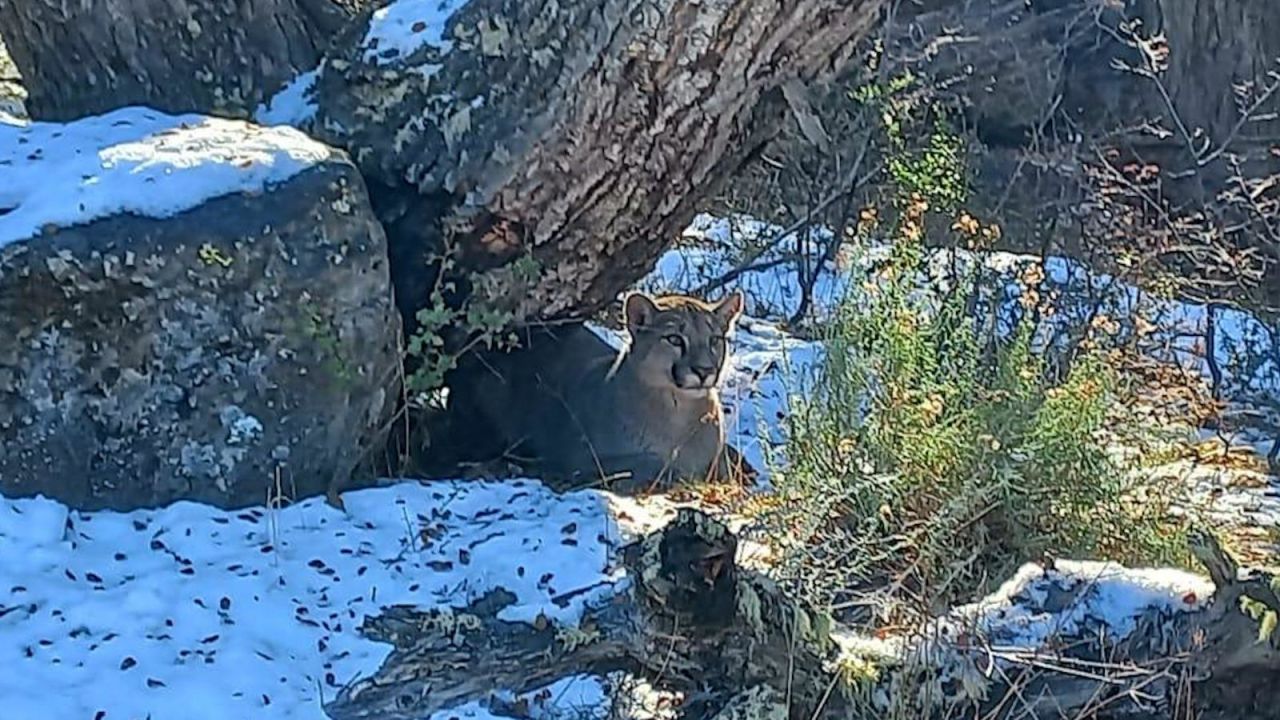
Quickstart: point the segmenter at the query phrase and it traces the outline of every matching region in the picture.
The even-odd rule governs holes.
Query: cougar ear
[[[714,308],[714,312],[726,326],[732,325],[744,310],[745,304],[745,297],[741,290],[735,290],[720,301]]]
[[[637,291],[629,293],[624,300],[624,315],[627,327],[632,330],[645,328],[652,322],[653,317],[660,311],[655,302],[646,294]]]

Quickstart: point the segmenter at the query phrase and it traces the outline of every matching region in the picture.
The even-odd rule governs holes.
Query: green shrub
[[[997,323],[980,321],[993,294],[977,262],[946,291],[921,291],[926,219],[933,193],[948,212],[958,208],[957,179],[963,173],[938,158],[959,156],[940,151],[894,173],[906,190],[894,211],[893,248],[886,263],[850,283],[850,292],[821,332],[828,351],[814,393],[795,399],[787,428],[786,465],[774,472],[777,496],[762,516],[772,538],[786,538],[779,570],[796,591],[840,611],[862,606],[886,619],[932,611],[987,593],[1023,563],[1050,554],[1136,563],[1182,561],[1182,534],[1168,513],[1173,497],[1124,465],[1108,444],[1115,435],[1141,436],[1141,427],[1114,428],[1122,416],[1111,409],[1127,401],[1112,357],[1084,342],[1068,359],[1047,363],[1034,348],[1039,313],[1022,312],[1010,331],[995,331]],[[978,245],[988,244],[999,232],[962,213],[952,228]],[[880,214],[863,212],[864,227]]]
[[[472,348],[508,348],[515,344],[516,339],[510,327],[514,317],[511,312],[492,303],[486,295],[486,279],[479,274],[469,274],[466,279],[471,288],[459,303],[450,303],[447,297],[457,291],[456,280],[451,279],[457,269],[452,247],[446,247],[445,251],[432,259],[434,281],[429,293],[427,305],[416,313],[417,329],[408,339],[405,356],[415,361],[416,368],[406,379],[406,389],[412,394],[428,394],[439,390],[443,385],[446,374],[455,368],[459,359]],[[541,270],[532,256],[525,255],[517,258],[504,268],[504,275],[515,288],[534,283]],[[445,338],[451,332],[466,338],[460,347],[449,347]]]

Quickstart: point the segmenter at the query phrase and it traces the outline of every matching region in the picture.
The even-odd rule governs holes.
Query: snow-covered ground
[[[1025,565],[995,592],[978,602],[955,608],[946,620],[954,627],[967,630],[977,628],[994,647],[1038,648],[1055,636],[1081,636],[1105,628],[1112,642],[1122,639],[1134,631],[1137,618],[1149,611],[1171,613],[1198,610],[1213,594],[1214,587],[1207,578],[1179,570],[1163,568],[1126,568],[1107,562],[1057,560],[1051,569],[1032,563]]]
[[[238,192],[259,192],[269,185],[281,182],[329,158],[332,150],[290,127],[264,128],[243,122],[195,115],[172,116],[145,108],[129,107],[66,124],[22,121],[0,113],[0,246],[39,235],[46,227],[75,225],[123,213],[166,218],[220,196]]]
[[[500,585],[519,598],[501,617],[529,622],[539,615],[573,623],[586,603],[607,596],[619,577],[612,552],[621,544],[666,523],[676,505],[660,497],[640,501],[591,490],[556,496],[536,480],[498,482],[405,482],[344,494],[347,515],[314,498],[283,509],[253,508],[233,513],[185,501],[157,511],[79,513],[46,499],[0,499],[0,661],[13,670],[0,675],[0,703],[4,720],[56,720],[78,718],[323,718],[319,705],[345,683],[374,671],[390,650],[358,636],[361,619],[390,604],[460,607]],[[744,319],[725,392],[735,437],[750,461],[765,466],[756,429],[768,425],[777,437],[779,414],[785,412],[790,373],[805,373],[818,356],[817,346],[788,337],[770,324]],[[582,701],[583,693],[600,692],[597,680],[577,677],[564,690],[565,703]],[[485,720],[488,711],[475,702],[448,715]]]
[[[314,91],[321,69],[316,68],[299,74],[264,104],[259,105],[255,110],[253,117],[256,123],[266,126],[286,125],[296,127],[301,127],[313,119],[318,109],[314,100]]]
[[[505,587],[519,598],[502,617],[531,622],[538,614],[573,623],[586,603],[607,597],[620,577],[614,549],[669,520],[674,505],[662,498],[634,500],[592,490],[557,495],[532,479],[500,482],[404,482],[344,495],[348,515],[313,499],[279,510],[257,508],[231,513],[192,503],[132,514],[74,512],[45,500],[0,500],[0,658],[12,671],[0,675],[0,696],[6,720],[81,718],[324,718],[319,705],[343,684],[374,671],[390,649],[358,636],[362,618],[390,604],[461,607],[494,587]],[[1209,595],[1203,578],[1158,570],[1130,573],[1111,565],[1063,562],[1052,574],[1029,565],[992,598],[956,611],[952,623],[978,625],[1003,645],[1033,646],[1047,633],[1089,623],[1109,624],[1122,633],[1147,608],[1190,609]],[[757,466],[767,467],[759,429],[778,439],[790,392],[804,383],[821,357],[821,346],[790,337],[765,321],[743,318],[724,390],[734,439]],[[574,677],[556,684],[547,703],[567,709],[603,704],[599,678]],[[1065,615],[1045,605],[1049,585],[1076,593],[1078,600]],[[490,720],[491,708],[477,701],[438,716]],[[622,338],[598,328],[615,343]]]
[[[951,702],[990,700],[988,688],[994,678],[1007,679],[1006,671],[1034,666],[1072,673],[1072,653],[1062,650],[1091,643],[1114,645],[1133,633],[1142,618],[1165,618],[1202,609],[1215,591],[1207,578],[1178,570],[1159,568],[1124,568],[1113,563],[1058,560],[1051,568],[1028,562],[996,591],[976,602],[960,606],[935,619],[913,635],[868,636],[841,629],[833,633],[842,664],[855,668],[860,664],[897,666],[913,674],[914,661],[923,661],[940,671],[926,678],[916,677],[911,682],[927,682],[917,697],[922,702],[937,702],[945,696]],[[870,698],[881,708],[892,706],[883,685]],[[1079,666],[1086,673],[1098,672],[1097,665]]]
[[[500,616],[513,621],[532,621],[539,615],[574,623],[586,604],[608,594],[618,577],[609,554],[625,537],[601,493],[584,492],[556,496],[537,482],[402,484],[347,494],[347,515],[315,499],[279,510],[256,508],[231,513],[192,503],[178,503],[158,511],[77,513],[44,499],[0,500],[0,661],[10,670],[0,675],[0,715],[9,720],[93,718],[323,718],[319,703],[344,683],[376,669],[390,648],[360,638],[356,631],[364,616],[392,603],[461,607],[497,586],[512,591],[518,600]]]

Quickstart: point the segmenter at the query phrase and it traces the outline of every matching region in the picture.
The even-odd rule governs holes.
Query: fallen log
[[[684,509],[672,524],[623,550],[624,574],[610,599],[587,609],[577,625],[505,623],[496,614],[514,598],[498,590],[460,612],[395,607],[365,621],[362,631],[395,647],[377,674],[348,685],[323,709],[333,720],[416,718],[488,696],[498,689],[525,693],[569,674],[626,671],[644,676],[653,686],[684,695],[683,717],[818,719],[860,717],[1097,718],[1271,718],[1280,716],[1280,656],[1272,629],[1280,606],[1277,576],[1261,570],[1240,571],[1209,533],[1195,533],[1192,548],[1211,580],[1176,571],[1130,571],[1107,564],[1060,563],[1061,567],[1028,565],[997,594],[932,621],[922,632],[891,638],[865,637],[832,622],[828,616],[789,598],[767,576],[734,563],[737,539],[722,523],[698,511]],[[1017,636],[1033,642],[1005,645]]]

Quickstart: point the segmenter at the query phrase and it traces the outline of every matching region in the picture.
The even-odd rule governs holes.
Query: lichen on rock
[[[129,509],[191,499],[228,507],[262,503],[274,487],[294,498],[324,492],[330,481],[352,471],[364,453],[381,442],[396,395],[400,320],[393,307],[383,231],[374,218],[361,179],[344,155],[324,148],[308,155],[316,164],[279,180],[241,188],[235,172],[247,158],[202,145],[209,177],[187,168],[188,181],[225,184],[224,192],[192,200],[189,209],[170,203],[148,217],[149,200],[124,200],[72,223],[61,221],[0,247],[0,332],[10,339],[0,347],[0,492],[10,497],[43,494],[81,508]],[[304,305],[325,321],[323,335],[294,332]],[[174,127],[166,143],[182,148],[184,132],[208,132]],[[220,137],[234,145],[234,133]]]

